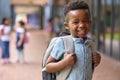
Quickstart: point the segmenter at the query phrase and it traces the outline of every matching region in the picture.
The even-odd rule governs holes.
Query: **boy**
[[[100,55],[96,53],[92,54],[92,52],[91,48],[86,46],[85,41],[89,38],[85,35],[87,35],[90,29],[91,23],[90,13],[89,9],[88,4],[87,4],[83,1],[77,1],[67,4],[64,10],[65,17],[65,21],[64,24],[65,28],[69,30],[72,36],[73,41],[74,45],[74,53],[72,52],[67,51],[64,49],[63,40],[60,38],[57,40],[52,51],[50,56],[49,57],[47,61],[46,70],[47,71],[51,73],[59,72],[61,70],[68,66],[72,66],[72,69],[69,75],[66,80],[92,80],[92,60],[93,60],[95,67],[100,63],[100,59],[101,59]],[[69,52],[71,54],[66,54]],[[93,54],[93,58],[92,56]]]

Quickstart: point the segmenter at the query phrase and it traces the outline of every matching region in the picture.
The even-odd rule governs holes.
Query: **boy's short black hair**
[[[67,4],[64,8],[64,15],[66,16],[68,12],[72,10],[83,9],[88,9],[90,15],[90,12],[89,7],[87,3],[83,1],[77,1],[79,0],[75,1],[74,1]]]

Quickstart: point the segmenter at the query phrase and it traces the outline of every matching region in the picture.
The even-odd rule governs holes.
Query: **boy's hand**
[[[70,54],[66,53],[64,55],[64,60],[63,58],[65,66],[71,66],[75,64],[76,60],[76,55],[73,53],[68,53]]]
[[[93,55],[92,59],[93,57],[94,67],[95,67],[99,65],[101,60],[101,58],[100,54],[97,53],[93,54]]]

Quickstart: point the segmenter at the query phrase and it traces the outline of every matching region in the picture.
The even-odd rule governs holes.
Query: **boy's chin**
[[[77,35],[78,38],[82,38],[87,36],[85,34],[83,35]]]
[[[86,34],[75,34],[77,35],[73,34],[73,36],[77,38],[81,38],[86,37]]]

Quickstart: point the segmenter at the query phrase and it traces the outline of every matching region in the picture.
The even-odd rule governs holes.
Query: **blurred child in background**
[[[10,63],[10,58],[9,60],[10,56],[10,53],[9,46],[11,38],[11,31],[10,20],[7,18],[3,18],[2,23],[2,25],[0,25],[0,35],[1,41],[2,55],[2,63],[5,64]]]
[[[19,21],[17,26],[16,29],[16,43],[17,53],[18,51],[17,56],[17,62],[25,63],[24,62],[24,42],[26,30],[25,27],[25,23],[23,21]]]

